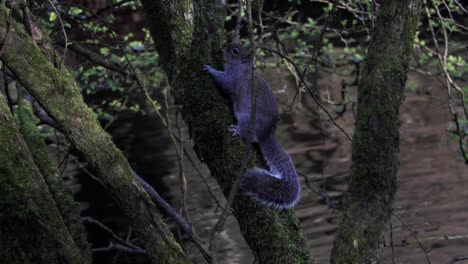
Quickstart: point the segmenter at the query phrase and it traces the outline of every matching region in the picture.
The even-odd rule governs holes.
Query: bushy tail
[[[293,207],[299,201],[301,190],[299,180],[294,166],[290,157],[276,141],[273,134],[266,139],[259,142],[260,147],[264,158],[269,168],[269,171],[260,168],[248,169],[243,176],[241,180],[241,189],[258,201],[269,206],[279,209],[288,209]]]

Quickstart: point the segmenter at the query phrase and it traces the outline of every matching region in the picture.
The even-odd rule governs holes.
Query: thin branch
[[[452,88],[459,92],[461,96],[461,101],[460,106],[462,109],[463,118],[466,120],[468,117],[468,113],[467,109],[465,105],[465,95],[461,87],[459,87],[452,77],[448,69],[448,46],[449,42],[448,37],[447,30],[442,19],[443,18],[437,5],[434,5],[443,35],[444,39],[444,43],[443,54],[440,52],[440,48],[437,40],[435,30],[432,22],[428,5],[427,0],[424,1],[425,7],[425,12],[429,22],[429,26],[434,44],[435,48],[436,57],[438,60],[440,67],[444,73],[446,80],[448,99],[449,108],[452,115],[454,117],[453,120],[456,126],[456,132],[459,138],[458,142],[462,157],[466,164],[468,165],[468,158],[465,152],[463,141],[463,132],[460,128],[460,124],[458,118],[458,114],[453,105],[453,101]]]
[[[133,171],[134,176],[135,176],[154,202],[164,210],[178,225],[189,237],[196,246],[202,255],[208,263],[211,263],[212,259],[211,255],[204,248],[198,237],[194,234],[190,225],[164,200],[156,191],[153,187],[146,182],[146,181]]]
[[[182,229],[187,234],[192,238],[193,237],[193,233],[191,228],[189,224],[166,202],[157,192],[157,191],[142,178],[136,173],[133,170],[134,177],[137,178],[140,183],[150,196],[152,200],[166,212]]]
[[[395,264],[395,252],[393,236],[393,227],[391,221],[390,222],[390,243],[392,255],[392,264]]]
[[[451,261],[447,264],[452,264],[460,261],[467,260],[468,260],[468,256],[456,256],[454,257],[453,257]]]
[[[5,36],[3,40],[0,45],[0,55],[2,55],[4,51],[5,47],[5,44],[8,39],[10,31],[10,27],[11,11],[10,9],[7,9],[7,14],[8,14],[6,18],[6,31]]]
[[[333,202],[329,195],[323,190],[321,190],[316,186],[312,183],[310,181],[309,177],[308,177],[304,175],[303,177],[305,180],[306,185],[314,192],[322,197],[322,198],[325,202],[329,208],[337,210],[341,210],[337,204],[336,202]]]
[[[222,207],[220,202],[218,201],[213,192],[207,181],[207,180],[203,175],[203,174],[196,164],[195,163],[191,156],[189,154],[186,148],[184,148],[184,153],[187,158],[192,166],[195,170],[204,183],[210,195],[216,203],[217,204],[217,208],[221,208]]]
[[[76,42],[72,43],[74,44],[69,45],[69,49],[79,55],[94,63],[95,63],[107,69],[123,75],[126,76],[134,77],[134,75],[126,69],[127,65],[123,65],[123,66],[113,61],[110,61],[106,59],[102,58],[102,56],[98,53],[81,45]],[[64,45],[66,45],[62,42],[58,42],[59,44]]]
[[[178,152],[180,156],[178,164],[180,188],[181,196],[181,212],[186,218],[189,225],[192,226],[189,214],[187,208],[187,180],[185,175],[184,164],[184,142],[182,133],[179,125],[178,118],[178,113],[176,113],[175,127],[178,133],[179,140],[179,150]],[[166,106],[166,117],[168,121],[169,119],[168,112],[168,108],[167,93],[164,93]]]
[[[96,12],[97,15],[101,15],[100,14],[115,8],[121,7],[123,5],[130,2],[133,2],[133,0],[123,0],[118,2],[117,2],[113,4],[109,4],[109,5],[103,8],[102,8]]]
[[[238,0],[238,8],[237,21],[234,36],[232,42],[235,43],[240,43],[240,32],[242,20],[243,1],[242,0]]]
[[[6,72],[7,70],[5,64],[2,65],[3,80],[3,84],[7,101],[8,103],[9,109],[10,107],[10,111],[13,115],[13,100],[10,93],[9,89],[9,85],[7,77],[7,73]]]
[[[47,0],[54,10],[60,23],[64,38],[65,43],[64,46],[64,50],[61,61],[60,62],[58,65],[58,69],[60,69],[64,62],[65,62],[67,50],[70,43],[69,44],[67,34],[66,32],[63,21],[59,12],[54,4],[51,0]]]
[[[252,60],[251,61],[252,65],[251,74],[251,107],[250,118],[248,126],[247,139],[245,143],[245,149],[244,154],[238,174],[231,187],[230,192],[228,196],[226,205],[222,213],[214,227],[212,234],[210,238],[210,249],[214,250],[214,243],[216,238],[221,230],[230,211],[234,199],[238,192],[241,177],[246,171],[251,154],[254,132],[253,130],[256,118],[256,98],[257,94],[255,69],[256,69],[255,52],[256,48],[255,41],[253,34],[253,25],[251,7],[251,0],[246,0],[246,7],[248,19],[248,28]]]
[[[147,255],[147,252],[144,250],[140,248],[139,249],[131,248],[118,244],[110,243],[108,247],[97,248],[93,248],[92,251],[93,253],[106,252],[112,251],[115,250],[131,254],[143,255]]]
[[[420,241],[409,225],[404,222],[402,218],[395,213],[392,213],[401,223],[410,233],[412,236],[414,238],[426,257],[427,263],[431,264],[431,262],[427,253],[426,249],[425,249]]]
[[[139,250],[143,250],[142,248],[131,243],[130,243],[122,238],[116,234],[107,226],[98,220],[91,217],[81,217],[81,219],[84,223],[88,223],[93,224],[98,226],[102,229],[108,233],[117,241],[129,248]]]
[[[314,100],[317,104],[326,114],[335,126],[351,141],[353,140],[351,138],[344,129],[339,125],[336,122],[332,116],[318,99],[312,91],[305,80],[304,81],[304,76],[301,72],[296,64],[289,58],[285,55],[280,52],[277,51],[266,47],[260,47],[260,48],[276,54],[287,60],[287,61],[293,65],[296,71],[300,77],[302,82],[309,92]]]
[[[466,153],[463,141],[464,140],[464,136],[466,136],[460,127],[460,124],[458,118],[458,113],[454,112],[456,113],[453,113],[453,120],[455,124],[456,129],[455,131],[459,138],[458,139],[459,148],[466,165],[468,165],[468,154]]]
[[[81,163],[78,159],[77,157],[71,156],[73,160],[80,168],[86,174],[92,179],[98,182],[102,185],[104,186],[104,183],[96,176],[91,172],[84,166]]]

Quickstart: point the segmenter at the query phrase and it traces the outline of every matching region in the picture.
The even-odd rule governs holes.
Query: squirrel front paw
[[[213,70],[215,69],[210,65],[203,65],[203,71],[208,72],[208,73]]]
[[[231,132],[232,136],[239,136],[240,134],[240,130],[239,126],[235,125],[230,125],[228,129]]]

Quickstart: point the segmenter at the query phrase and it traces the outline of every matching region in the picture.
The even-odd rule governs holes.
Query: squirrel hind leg
[[[257,201],[267,206],[282,210],[290,209],[296,205],[300,197],[300,188],[297,183],[283,180],[263,169],[256,168],[254,169],[248,169],[242,177],[240,186],[243,191]]]

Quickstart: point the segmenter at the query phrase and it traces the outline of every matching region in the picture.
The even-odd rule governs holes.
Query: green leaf
[[[49,22],[55,22],[57,18],[57,14],[54,12],[50,12],[49,15]]]

